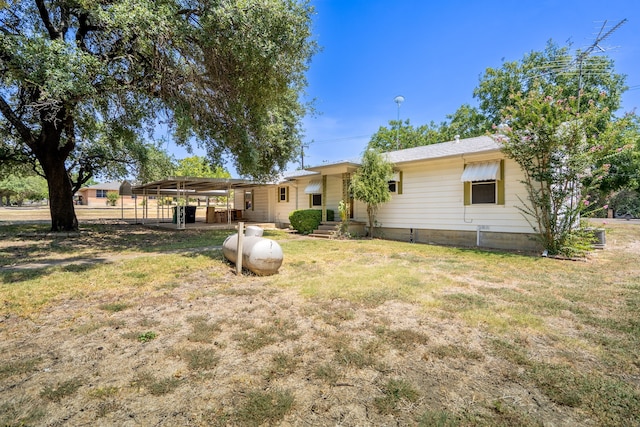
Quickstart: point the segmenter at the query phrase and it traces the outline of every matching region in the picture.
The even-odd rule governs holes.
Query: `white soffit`
[[[311,181],[305,188],[304,193],[307,194],[321,194],[322,192],[322,181]]]
[[[500,161],[490,161],[492,162],[471,163],[466,165],[466,166],[461,177],[462,182],[482,181],[489,180],[496,180],[500,179]]]

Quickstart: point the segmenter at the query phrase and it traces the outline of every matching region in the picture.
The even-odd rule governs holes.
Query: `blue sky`
[[[309,85],[305,99],[314,99],[318,115],[304,119],[306,151],[304,166],[360,157],[372,134],[398,116],[398,108],[393,99],[399,94],[405,97],[399,111],[400,118],[416,125],[442,121],[464,103],[476,105],[472,93],[485,69],[489,67],[500,67],[503,61],[521,60],[526,52],[543,50],[549,38],[561,45],[572,42],[574,50],[591,46],[606,19],[608,30],[626,17],[627,22],[601,44],[608,56],[614,59],[617,72],[627,75],[627,85],[633,88],[623,96],[623,110],[629,111],[637,107],[640,113],[640,0],[476,0],[311,0],[316,10],[313,33],[322,50],[313,59],[307,76]],[[299,164],[291,164],[289,169],[295,169]]]
[[[477,105],[472,95],[481,75],[487,67],[500,67],[502,61],[520,60],[530,50],[543,50],[549,38],[561,45],[571,41],[574,49],[588,47],[595,39],[605,20],[609,29],[626,17],[627,22],[602,43],[607,55],[614,59],[617,71],[627,75],[627,86],[636,86],[623,97],[623,108],[628,111],[640,106],[640,1],[636,0],[536,0],[485,0],[481,1],[461,0],[313,0],[316,11],[314,34],[323,50],[313,58],[308,75],[308,97],[316,99],[317,116],[305,118],[305,143],[309,144],[305,158],[305,166],[357,157],[362,153],[372,134],[398,116],[398,108],[393,99],[399,94],[405,97],[399,111],[401,120],[410,119],[413,125],[442,121],[464,103]]]

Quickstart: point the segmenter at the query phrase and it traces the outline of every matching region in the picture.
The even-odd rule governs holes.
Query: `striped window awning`
[[[470,163],[466,165],[461,178],[461,182],[486,181],[490,180],[494,181],[500,179],[500,161],[490,161],[492,162]]]
[[[311,181],[305,188],[304,193],[307,194],[322,194],[322,181]]]

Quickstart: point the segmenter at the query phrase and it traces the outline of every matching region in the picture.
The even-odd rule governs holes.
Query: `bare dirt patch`
[[[295,292],[272,289],[255,278],[235,285],[212,283],[201,276],[173,289],[143,300],[124,300],[129,307],[113,314],[98,308],[110,299],[96,294],[89,300],[62,300],[32,320],[9,317],[3,320],[2,360],[37,360],[31,370],[3,379],[3,404],[20,405],[26,395],[33,405],[46,407],[46,416],[36,423],[43,425],[205,425],[233,421],[234,412],[253,390],[289,390],[295,398],[295,408],[282,420],[295,425],[406,425],[415,424],[417,415],[428,410],[476,413],[488,412],[487,399],[518,408],[531,416],[558,425],[580,424],[570,410],[551,404],[545,397],[509,380],[510,365],[490,355],[482,333],[458,322],[427,317],[420,308],[404,303],[388,303],[376,308],[365,308],[339,302],[317,304],[300,298]],[[387,379],[401,378],[416,387],[420,397],[414,402],[400,401],[390,414],[382,414],[376,408],[376,400],[385,396],[380,389]],[[194,316],[219,327],[210,343],[190,341]],[[51,402],[43,397],[42,391],[72,379],[82,384],[72,394]],[[195,349],[211,353],[218,361],[203,369],[190,369],[187,351]],[[384,343],[381,334],[411,330],[421,336],[396,347]],[[174,381],[174,388],[166,392],[139,379],[150,376],[158,381]],[[343,320],[334,316],[337,309],[354,312],[353,318]],[[291,367],[285,370],[277,365],[277,356],[291,359]],[[460,354],[442,354],[437,351],[445,347],[466,349]],[[151,330],[157,336],[146,342],[137,338]],[[284,331],[278,328],[278,322],[286,322]],[[230,275],[227,282],[237,281]]]

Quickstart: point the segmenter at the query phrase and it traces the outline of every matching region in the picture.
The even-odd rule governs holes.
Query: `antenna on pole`
[[[577,75],[578,79],[578,106],[579,108],[581,92],[583,87],[583,77],[587,74],[597,74],[609,71],[605,68],[597,68],[603,64],[585,64],[585,62],[590,55],[599,53],[606,52],[606,49],[602,47],[601,43],[610,36],[628,20],[625,18],[605,32],[606,26],[608,21],[605,20],[594,41],[588,47],[583,50],[578,50],[573,59],[568,55],[560,57],[552,58],[549,62],[534,68],[533,72],[530,77],[531,78],[538,76],[551,76],[561,74],[568,74]],[[595,68],[590,68],[591,65],[599,65]]]
[[[580,108],[580,100],[582,89],[583,63],[586,58],[596,49],[600,50],[600,52],[606,51],[599,44],[607,38],[625,23],[628,22],[626,18],[619,22],[607,32],[603,34],[608,21],[606,19],[604,22],[597,37],[591,45],[583,51],[578,54],[575,61],[578,65],[578,90],[577,107]]]

